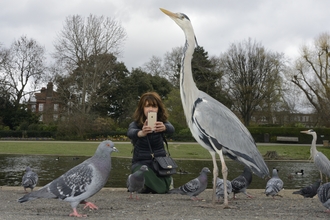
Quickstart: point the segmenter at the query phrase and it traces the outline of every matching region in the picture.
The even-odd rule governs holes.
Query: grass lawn
[[[19,154],[42,155],[83,156],[89,156],[93,155],[99,143],[100,142],[80,142],[70,141],[66,142],[58,141],[0,141],[0,154]],[[276,159],[291,160],[308,160],[310,155],[310,145],[297,145],[293,144],[283,145],[266,145],[258,144],[258,149],[263,156],[269,151],[276,151],[279,157]],[[191,159],[211,159],[209,152],[196,143],[173,143],[169,142],[169,149],[172,157],[176,158]],[[114,157],[132,157],[131,150],[132,152],[132,144],[125,142],[116,142],[115,144],[119,152],[112,155]],[[318,146],[317,149],[325,154],[330,159],[330,148],[328,147]]]

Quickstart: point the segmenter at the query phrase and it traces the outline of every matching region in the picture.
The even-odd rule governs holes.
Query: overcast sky
[[[114,18],[119,21],[126,31],[128,36],[122,55],[119,60],[124,62],[128,70],[139,67],[150,60],[153,55],[163,58],[164,53],[171,51],[175,47],[182,46],[184,42],[184,34],[174,21],[160,11],[160,7],[175,12],[184,12],[192,22],[198,42],[210,55],[217,55],[228,50],[230,44],[240,42],[249,38],[261,43],[265,48],[274,52],[283,52],[289,58],[293,59],[298,56],[300,45],[307,43],[312,43],[314,38],[324,32],[330,32],[330,18],[329,14],[330,6],[330,0],[212,0],[7,0],[0,0],[0,44],[8,48],[13,41],[24,35],[35,40],[41,45],[45,47],[48,54],[53,52],[53,44],[57,35],[62,29],[66,16],[79,15],[86,17],[90,15],[103,16]]]

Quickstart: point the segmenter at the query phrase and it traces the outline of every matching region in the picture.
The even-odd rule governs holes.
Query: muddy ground
[[[279,193],[284,197],[267,197],[263,194],[264,190],[252,189],[247,192],[255,197],[251,199],[242,194],[237,194],[238,199],[232,200],[232,195],[230,195],[229,206],[235,206],[230,209],[223,209],[221,202],[214,207],[211,203],[211,190],[207,189],[199,197],[205,199],[202,201],[193,201],[187,196],[168,194],[139,194],[139,200],[132,199],[128,199],[129,194],[125,189],[111,188],[103,188],[100,192],[93,196],[88,201],[95,203],[99,208],[98,210],[84,210],[82,205],[77,206],[79,214],[88,214],[87,219],[139,219],[143,220],[160,219],[185,219],[189,220],[206,219],[306,219],[330,219],[330,213],[324,213],[325,209],[320,202],[316,195],[313,199],[305,199],[301,196],[292,194],[293,190],[283,190]],[[69,203],[55,199],[39,199],[20,204],[16,200],[25,194],[22,187],[6,187],[4,186],[0,188],[0,219],[8,220],[11,219],[19,220],[36,219],[77,219],[68,215],[72,210]]]

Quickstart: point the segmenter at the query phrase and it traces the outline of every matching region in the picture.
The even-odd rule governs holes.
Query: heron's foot
[[[206,203],[204,204],[193,205],[196,207],[209,208],[218,209],[216,208],[231,209],[235,209],[238,207],[230,205],[226,204],[228,205],[220,204]]]
[[[224,204],[220,205],[224,208],[222,209],[235,209],[238,207],[230,205],[226,204],[227,205]]]

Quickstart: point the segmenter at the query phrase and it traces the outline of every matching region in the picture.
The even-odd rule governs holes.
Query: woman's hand
[[[142,130],[141,129],[138,133],[138,137],[145,137],[148,133],[152,133],[154,131],[153,128],[147,125],[147,120],[146,120],[143,125]]]
[[[158,121],[155,123],[155,127],[153,128],[147,125],[147,120],[146,120],[142,128],[143,129],[138,132],[138,137],[145,137],[148,133],[157,132],[164,132],[166,129],[166,127],[163,122]]]
[[[163,122],[159,121],[158,120],[155,124],[154,131],[157,132],[164,132],[166,129],[166,127]]]

